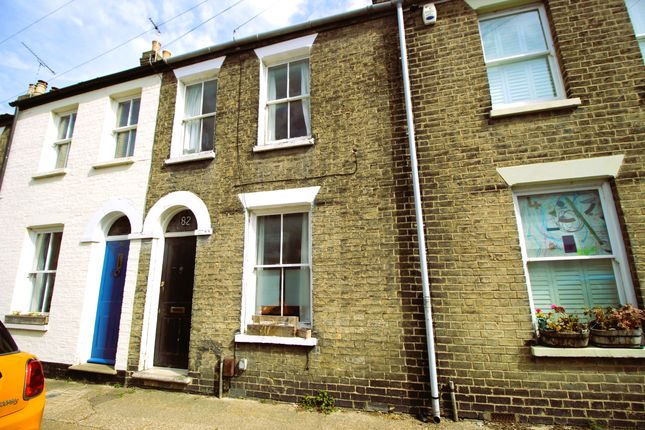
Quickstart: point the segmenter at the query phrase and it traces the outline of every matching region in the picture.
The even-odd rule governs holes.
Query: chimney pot
[[[45,93],[45,92],[47,88],[48,84],[46,81],[42,80],[38,80],[36,85],[35,88],[35,94],[38,95]]]
[[[152,51],[157,52],[155,53],[159,52],[160,48],[161,48],[161,44],[159,41],[155,40],[153,40],[152,43]]]
[[[35,94],[36,86],[35,84],[29,84],[28,90],[27,94],[30,95],[30,96]]]
[[[162,58],[165,59],[170,58],[172,54],[171,51],[167,50],[163,50],[162,53]]]

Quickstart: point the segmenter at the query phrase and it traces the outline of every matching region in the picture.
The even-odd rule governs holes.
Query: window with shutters
[[[645,0],[626,0],[625,3],[628,11],[639,47],[644,61],[645,63]]]
[[[566,97],[544,7],[541,4],[481,16],[479,26],[487,71],[492,104],[495,109],[550,100],[562,99]]]
[[[596,306],[613,306],[623,303],[636,303],[627,265],[623,243],[609,183],[560,189],[547,189],[519,192],[514,195],[526,277],[529,287],[532,309],[538,308],[547,309],[553,304],[564,306],[568,311],[581,313],[585,308]]]

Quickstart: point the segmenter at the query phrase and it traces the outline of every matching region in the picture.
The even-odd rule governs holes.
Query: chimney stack
[[[162,52],[160,54],[161,44],[158,40],[153,40],[151,46],[151,50],[143,52],[140,61],[140,65],[144,65],[152,63],[158,61],[162,60]]]

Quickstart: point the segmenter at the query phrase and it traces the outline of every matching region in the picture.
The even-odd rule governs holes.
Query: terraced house
[[[96,176],[96,163],[112,194],[57,217],[48,209],[7,233],[3,255],[19,272],[1,275],[5,322],[49,363],[50,372],[102,373],[127,383],[213,395],[243,396],[293,402],[326,389],[339,406],[430,415],[436,422],[444,415],[537,423],[587,424],[591,421],[614,428],[641,428],[645,423],[643,349],[549,348],[536,344],[535,308],[558,304],[578,312],[589,306],[628,303],[643,307],[643,169],[645,162],[643,99],[645,68],[641,51],[645,3],[629,0],[584,1],[450,0],[431,3],[385,1],[354,11],[172,57],[159,55],[156,44],[142,59],[148,66],[20,101],[2,195],[1,219],[34,212],[41,189],[62,191],[76,175],[85,179],[75,192],[81,195],[92,182],[57,165],[46,167],[46,155],[29,179],[18,166],[66,147],[72,162],[83,113],[96,99],[93,116],[101,145],[77,150],[78,164]],[[126,270],[115,363],[96,357],[90,339],[97,339],[100,296],[107,275]],[[36,291],[39,278],[54,286],[49,309],[34,309],[26,291]],[[135,167],[149,168],[149,181],[118,188]],[[138,122],[122,112],[141,94]],[[62,119],[76,112],[74,134],[62,133]],[[27,141],[27,130],[46,121],[41,135]],[[101,203],[121,196],[134,202],[127,207]],[[61,248],[39,246],[45,233]],[[25,326],[28,317],[50,320],[48,324]],[[133,156],[128,143],[136,122],[136,143]],[[136,157],[145,148],[150,156],[149,165]]]

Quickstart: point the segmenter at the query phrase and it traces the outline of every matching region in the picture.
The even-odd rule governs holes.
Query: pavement
[[[181,393],[135,388],[82,383],[47,379],[47,399],[42,426],[42,430],[113,429],[125,430],[136,429],[184,429],[199,430],[203,429],[286,430],[326,429],[341,430],[408,430],[412,429],[453,430],[552,429],[550,426],[525,427],[514,424],[485,423],[481,421],[466,421],[454,422],[444,418],[439,424],[426,424],[409,415],[343,410],[337,410],[327,415],[314,411],[306,410],[296,405],[244,399],[219,398]],[[558,425],[557,430],[565,428]]]

